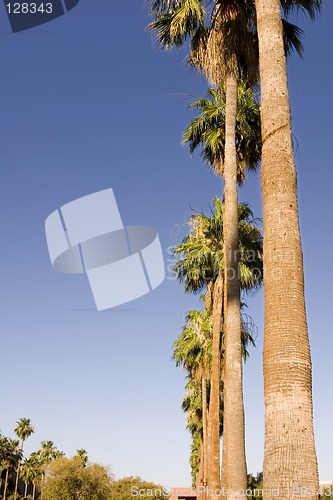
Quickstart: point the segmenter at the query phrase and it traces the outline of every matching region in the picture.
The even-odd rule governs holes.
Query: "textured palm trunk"
[[[15,484],[14,496],[14,500],[18,499],[17,498],[18,485],[20,469],[20,463],[19,461],[16,473]],[[23,451],[24,439],[22,439],[21,443],[21,447],[22,453],[23,455]]]
[[[202,443],[203,451],[203,472],[202,483],[204,486],[207,482],[208,472],[208,443],[207,420],[207,381],[205,375],[202,378],[202,413],[203,435],[203,445]]]
[[[14,497],[13,496],[14,500],[16,500],[17,499],[17,495],[18,481],[20,468],[20,464],[19,464],[16,471],[15,482]]]
[[[212,353],[211,385],[210,392],[209,419],[209,433],[210,445],[208,486],[209,496],[212,500],[218,498],[215,494],[220,488],[220,354],[221,332],[223,309],[223,286],[224,280],[221,270],[214,285],[213,300],[213,330]]]
[[[6,498],[7,489],[8,485],[9,469],[6,470],[6,471],[4,487],[3,498],[3,500],[7,499]]]
[[[303,262],[298,217],[296,173],[292,143],[290,109],[280,10],[280,0],[256,0],[260,60],[262,137],[263,141],[261,179],[263,202],[264,240],[264,289],[265,311],[264,347],[265,440],[264,457],[264,499],[303,496],[309,499],[317,499],[318,471],[314,440],[312,411],[311,362],[306,317],[304,291]]]
[[[33,483],[33,487],[32,500],[35,500],[36,489],[36,485],[37,484]]]
[[[14,496],[14,500],[18,499],[17,498],[18,483],[19,477],[20,468],[20,464],[19,462],[16,472],[15,485]]]
[[[199,468],[196,477],[196,489],[198,493],[198,498],[202,498],[202,494],[200,489],[198,488],[202,485],[204,473],[203,471],[204,467],[204,453],[203,442],[201,442],[200,453],[200,459]]]
[[[222,462],[222,487],[227,494],[228,499],[237,498],[246,498],[247,473],[246,469],[244,412],[242,382],[241,324],[240,311],[239,247],[238,238],[238,205],[236,144],[235,140],[237,105],[237,78],[231,74],[226,77],[226,130],[224,176],[224,248],[225,270],[225,329],[224,346],[225,350],[224,379],[223,449]]]
[[[212,474],[211,473],[211,468],[212,446],[212,428],[210,411],[212,407],[211,402],[209,402],[208,420],[207,425],[207,477],[206,479],[207,483],[207,487],[209,487],[211,483]],[[211,398],[211,384],[210,386],[210,400]],[[211,382],[211,377],[210,380]]]

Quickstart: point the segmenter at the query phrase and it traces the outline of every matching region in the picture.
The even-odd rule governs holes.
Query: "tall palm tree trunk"
[[[15,484],[14,496],[14,500],[18,499],[17,498],[18,483],[19,477],[20,467],[20,463],[19,463],[16,471]]]
[[[201,490],[198,488],[202,486],[202,485],[204,474],[203,469],[204,471],[204,451],[203,442],[201,442],[200,453],[200,458],[199,467],[196,476],[196,489],[198,493],[198,498],[200,498],[202,497]]]
[[[208,478],[209,494],[212,499],[218,498],[214,495],[220,488],[220,377],[220,354],[221,332],[223,309],[223,288],[224,278],[220,270],[214,286],[213,299],[213,329],[212,352],[211,386],[210,393],[209,420],[210,427],[209,432],[210,445],[209,470]]]
[[[304,494],[310,499],[317,499],[318,471],[313,430],[312,405],[311,362],[305,309],[303,263],[298,216],[296,173],[292,142],[290,108],[280,9],[280,0],[256,0],[257,20],[258,29],[262,104],[261,111],[263,147],[262,152],[261,181],[263,201],[264,239],[264,288],[265,310],[264,345],[265,440],[264,457],[264,500],[277,496],[281,499]]]
[[[202,484],[205,485],[207,481],[208,467],[208,453],[207,418],[207,380],[205,376],[202,376],[201,382],[202,384],[202,414],[203,436],[203,445],[202,443],[203,451],[203,471]]]
[[[3,500],[7,499],[6,498],[7,489],[8,485],[9,470],[7,467],[5,478],[4,489],[3,496]]]
[[[239,249],[238,234],[238,207],[237,174],[236,139],[235,135],[237,108],[237,92],[238,78],[230,73],[226,78],[226,130],[224,176],[224,245],[226,301],[225,306],[225,342],[224,391],[224,418],[222,468],[222,487],[225,491],[232,490],[233,494],[228,494],[228,498],[246,498],[246,468],[245,445],[244,410],[243,399],[242,378],[241,326],[240,307]],[[242,489],[245,494],[240,494]]]
[[[20,469],[20,462],[19,460],[16,472],[15,482],[14,499],[15,500],[17,499],[18,485]],[[23,450],[24,440],[21,441],[21,447],[22,453],[23,455]]]

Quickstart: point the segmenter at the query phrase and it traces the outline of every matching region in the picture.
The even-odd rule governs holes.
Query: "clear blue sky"
[[[158,230],[166,259],[169,246],[176,243],[192,208],[207,210],[214,196],[222,194],[222,182],[202,166],[197,156],[191,158],[181,143],[181,134],[191,117],[184,94],[204,95],[207,84],[184,65],[185,53],[160,54],[145,28],[149,20],[142,1],[120,2],[82,0],[70,13],[44,26],[12,35],[4,6],[0,3],[0,51],[1,71],[0,96],[1,164],[0,207],[2,242],[0,251],[1,409],[0,430],[10,436],[19,417],[29,417],[37,430],[26,444],[27,453],[37,449],[41,440],[50,439],[69,456],[79,448],[87,449],[91,460],[110,465],[115,476],[138,475],[166,486],[190,484],[189,453],[190,440],[181,408],[185,374],[171,362],[171,347],[182,328],[186,311],[197,305],[197,299],[183,295],[181,286],[169,278],[152,293],[117,309],[97,313],[86,278],[53,272],[45,243],[44,222],[49,214],[63,204],[89,193],[113,187],[125,224],[153,226]],[[300,23],[306,31],[304,60],[293,58],[289,65],[294,131],[297,147],[300,211],[304,253],[308,318],[313,358],[315,432],[321,480],[333,480],[332,460],[333,430],[331,423],[333,409],[332,386],[331,264],[332,226],[330,213],[333,181],[331,64],[333,3],[326,1],[323,13],[314,25],[302,19]],[[262,470],[263,442],[262,351],[263,317],[262,293],[249,301],[249,312],[258,326],[257,350],[253,350],[244,372],[246,414],[248,471],[255,473]],[[250,202],[257,216],[261,215],[259,179],[253,175],[239,197]]]

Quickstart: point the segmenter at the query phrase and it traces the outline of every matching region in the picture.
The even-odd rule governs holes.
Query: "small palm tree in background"
[[[187,382],[185,388],[185,396],[182,403],[182,408],[186,415],[186,427],[190,432],[192,441],[191,446],[190,462],[192,481],[192,486],[199,491],[198,487],[204,485],[207,477],[207,462],[209,450],[209,440],[204,435],[204,424],[202,411],[204,403],[202,398],[206,396],[202,392],[202,385],[188,373],[187,378]],[[206,382],[209,389],[209,381]],[[208,407],[206,411],[208,419]]]
[[[21,446],[22,454],[23,456],[23,449],[25,440],[34,432],[34,429],[29,418],[22,418],[17,422],[17,426],[14,430],[16,434],[21,441]],[[16,500],[17,496],[18,483],[19,479],[20,467],[20,460],[17,467],[15,483],[14,497],[14,500]]]
[[[38,453],[40,457],[41,462],[45,465],[46,465],[53,460],[59,457],[58,452],[59,454],[59,452],[54,444],[54,442],[50,440],[45,440],[41,442],[41,444]]]
[[[17,470],[19,464],[22,459],[23,455],[22,450],[19,445],[19,441],[14,439],[2,438],[1,470],[6,470],[5,476],[3,496],[3,500],[6,499],[8,484],[10,470],[11,471]]]
[[[5,453],[7,442],[7,438],[6,438],[0,434],[0,488],[1,490],[2,482],[2,473],[4,469],[3,464],[4,459],[5,457]]]
[[[38,452],[34,452],[30,454],[30,455],[27,462],[27,467],[29,471],[29,481],[32,483],[33,487],[32,496],[32,500],[35,500],[37,483],[40,483],[41,477],[42,479],[43,469],[43,464],[42,464],[40,456]]]
[[[88,454],[86,450],[84,449],[78,449],[76,455],[81,461],[84,468],[88,463]]]
[[[33,469],[31,468],[31,464],[29,461],[29,459],[25,459],[21,465],[20,470],[20,479],[21,477],[25,484],[24,493],[24,498],[28,497],[27,496],[28,488],[30,482],[32,482],[33,476]]]
[[[201,310],[190,310],[186,317],[186,323],[181,334],[173,345],[173,356],[177,366],[182,365],[187,372],[186,394],[182,405],[187,417],[187,428],[191,433],[192,441],[190,462],[191,466],[193,487],[197,487],[207,483],[208,473],[209,441],[208,437],[209,405],[208,395],[210,386],[212,346],[212,329],[211,312],[205,308]],[[249,343],[254,344],[252,333],[255,328],[252,319],[243,312],[242,317],[242,350],[244,362],[249,356],[247,348]],[[223,423],[223,374],[221,374],[220,387],[220,435],[222,435]],[[223,361],[223,332],[222,334],[222,357]]]
[[[189,311],[186,317],[186,323],[180,336],[173,344],[173,357],[176,362],[176,366],[182,365],[188,372],[189,383],[192,381],[191,388],[195,387],[199,387],[195,393],[191,392],[190,394],[194,395],[196,401],[200,400],[200,409],[196,408],[196,416],[198,411],[201,416],[196,426],[190,428],[191,434],[200,436],[200,449],[202,473],[202,481],[206,483],[208,475],[208,407],[207,384],[210,379],[211,365],[212,322],[210,311],[205,308],[202,310],[193,310]],[[192,404],[189,408],[194,408]],[[198,382],[195,385],[194,381]]]
[[[42,490],[45,480],[45,476],[46,470],[49,464],[54,460],[63,456],[64,456],[64,453],[58,450],[51,439],[42,441],[39,449],[37,453],[41,466],[41,488]]]

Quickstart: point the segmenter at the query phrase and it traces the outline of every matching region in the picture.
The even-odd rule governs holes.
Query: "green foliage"
[[[19,446],[19,441],[1,436],[1,440],[0,463],[0,470],[10,469],[11,470],[15,470],[18,464],[22,459],[22,451]]]
[[[23,464],[21,465],[20,472],[20,476],[23,481],[28,484],[30,483],[34,483],[41,475],[41,464],[36,454],[31,454],[29,458],[24,460]]]
[[[149,482],[144,481],[139,477],[127,477],[113,482],[112,487],[111,500],[128,500],[131,498],[140,498],[140,500],[168,500],[169,497],[168,492],[163,486],[159,485]]]
[[[184,238],[183,242],[175,247],[174,254],[178,259],[173,269],[176,279],[184,285],[185,293],[198,293],[206,290],[208,283],[215,280],[219,271],[223,271],[224,267],[223,250],[223,206],[221,200],[215,198],[211,218],[202,213],[191,216],[189,224],[190,228],[189,235]],[[244,291],[261,287],[262,282],[262,237],[255,218],[248,203],[240,203],[238,208],[240,273],[241,286]]]
[[[239,75],[245,76],[253,82],[257,81],[258,59],[258,43],[254,0],[247,1],[237,0],[212,1],[208,0],[146,0],[150,14],[155,18],[149,25],[149,29],[155,34],[157,44],[163,49],[169,49],[183,46],[189,42],[190,48],[188,62],[204,73],[208,80],[216,82],[211,73],[219,74],[223,77],[225,68],[236,55]],[[284,44],[287,57],[295,50],[301,57],[303,50],[302,39],[304,32],[288,20],[296,13],[302,12],[313,20],[323,5],[323,0],[281,0],[281,7],[283,12]],[[215,46],[212,54],[212,40]]]
[[[200,458],[201,451],[202,441],[199,435],[195,433],[192,437],[191,451],[190,458],[189,463],[190,461],[191,470],[192,488],[196,489],[197,474],[199,471]]]
[[[321,494],[321,500],[333,500],[333,485],[324,488]]]
[[[71,500],[75,499],[82,500],[109,500],[112,498],[111,493],[112,480],[107,469],[101,465],[93,464],[84,465],[82,460],[78,455],[70,459],[62,457],[51,462],[47,468],[44,482],[42,490],[41,500]]]
[[[221,200],[215,197],[211,217],[201,213],[192,216],[189,223],[190,231],[181,244],[176,245],[173,254],[179,258],[173,269],[178,281],[182,282],[187,293],[205,292],[205,307],[202,311],[190,310],[186,317],[186,323],[180,336],[173,344],[173,356],[177,366],[182,365],[188,372],[187,378],[186,393],[182,407],[186,413],[187,429],[191,432],[192,440],[192,445],[190,461],[192,472],[192,481],[196,477],[200,455],[200,448],[203,438],[203,402],[201,380],[205,378],[207,386],[207,399],[206,403],[209,407],[209,394],[212,348],[212,308],[214,285],[218,273],[224,269],[223,254],[223,206]],[[240,275],[243,292],[260,287],[262,280],[262,237],[250,207],[247,203],[243,203],[238,206],[239,235]],[[245,362],[249,355],[247,347],[250,343],[254,345],[252,333],[256,330],[253,321],[249,316],[242,312],[242,354]],[[223,430],[223,384],[221,381],[220,402],[220,434]],[[222,330],[221,355],[223,360],[224,335]],[[242,309],[246,304],[242,303]]]
[[[84,449],[78,449],[77,452],[76,456],[78,456],[81,460],[84,467],[87,465],[88,461],[88,455],[86,450]]]
[[[197,115],[191,122],[184,133],[183,144],[187,144],[191,154],[200,147],[202,159],[220,175],[224,174],[225,135],[226,101],[226,94],[225,89],[218,89],[210,87],[205,98],[200,98],[196,101],[190,103],[189,107],[197,110]],[[261,155],[261,134],[259,105],[256,93],[247,82],[240,81],[238,87],[238,106],[236,120],[236,145],[238,176],[238,184],[244,183],[246,170],[256,171]]]
[[[64,453],[58,450],[55,446],[52,440],[46,440],[41,442],[41,444],[40,448],[37,453],[38,453],[39,457],[41,463],[44,467],[45,468],[49,462],[56,459],[61,457],[64,456]]]
[[[173,2],[154,0],[147,0],[146,3],[150,5],[150,13],[156,15],[155,20],[149,25],[149,29],[155,32],[159,45],[165,49],[170,49],[174,46],[181,47],[187,38],[194,37],[199,28],[203,28],[205,12],[201,0],[184,0]]]
[[[187,313],[186,319],[186,323],[181,334],[173,345],[173,357],[177,366],[181,365],[186,369],[194,376],[201,377],[205,372],[207,377],[209,376],[209,369],[211,361],[212,327],[211,314],[206,308],[201,311],[192,310]]]
[[[31,423],[30,419],[26,418],[21,418],[17,423],[17,425],[14,431],[20,439],[21,439],[22,443],[34,432],[34,428],[31,424]]]
[[[247,495],[249,500],[262,500],[263,482],[263,473],[261,472],[255,476],[251,474],[247,474]]]

